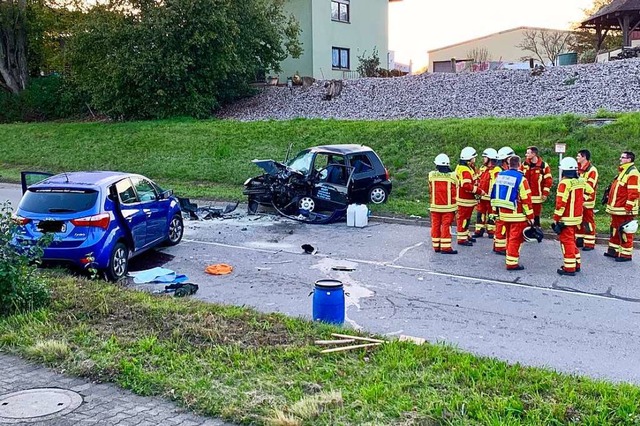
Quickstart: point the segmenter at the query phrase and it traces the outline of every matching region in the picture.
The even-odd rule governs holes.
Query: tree
[[[522,42],[516,46],[522,50],[532,52],[536,59],[544,64],[550,62],[555,65],[559,54],[566,50],[571,45],[573,34],[568,31],[561,31],[541,29],[525,30]],[[529,57],[522,57],[523,61]]]
[[[297,22],[283,11],[284,0],[121,0],[97,5],[90,10],[87,17],[71,39],[69,43],[72,75],[79,88],[89,94],[93,105],[100,111],[116,119],[157,118],[181,115],[200,117],[208,116],[220,105],[250,93],[250,84],[259,70],[270,69],[278,70],[286,55],[299,56],[301,50],[298,38],[300,30]]]
[[[584,9],[584,19],[578,22],[574,22],[572,26],[575,36],[571,45],[572,50],[578,53],[580,63],[586,63],[594,62],[598,52],[596,52],[597,42],[598,42],[595,30],[590,29],[580,28],[581,22],[593,15],[603,7],[611,3],[614,0],[594,0],[592,7],[588,9]],[[609,30],[600,49],[606,51],[618,48],[622,45],[622,36],[621,31],[613,31]]]
[[[376,77],[379,75],[380,61],[378,52],[377,47],[374,47],[371,55],[366,57],[366,50],[361,55],[357,57],[359,62],[357,67],[357,71],[361,77]]]
[[[0,88],[13,93],[18,93],[26,88],[28,77],[27,52],[26,11],[26,0],[2,0],[0,3]]]
[[[486,47],[475,47],[467,52],[467,58],[472,59],[474,63],[479,63],[486,62],[491,60],[491,55],[489,51]]]

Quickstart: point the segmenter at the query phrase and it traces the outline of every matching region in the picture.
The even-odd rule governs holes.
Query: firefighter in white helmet
[[[581,268],[581,260],[580,253],[576,245],[576,231],[582,222],[583,208],[585,197],[585,190],[592,192],[583,179],[578,176],[578,162],[573,157],[566,157],[560,162],[561,178],[557,190],[552,229],[558,234],[563,255],[563,266],[556,271],[559,275],[574,276]]]
[[[431,234],[433,250],[437,253],[448,254],[457,254],[457,251],[452,249],[451,225],[452,225],[457,207],[456,203],[457,181],[455,172],[451,171],[449,157],[445,154],[439,154],[435,159],[436,170],[430,172],[428,176],[430,196]]]
[[[484,195],[484,191],[478,187],[476,179],[475,160],[477,156],[476,150],[471,147],[464,147],[461,152],[459,163],[455,170],[458,182],[457,201],[457,215],[456,219],[457,241],[458,246],[472,246],[475,239],[470,235],[469,230],[472,215],[477,202],[476,196],[480,196]]]
[[[475,233],[471,236],[474,238],[479,238],[483,236],[486,231],[489,238],[493,238],[495,230],[495,219],[489,217],[493,210],[490,203],[490,191],[497,175],[502,169],[498,165],[498,154],[496,150],[492,148],[487,148],[482,152],[483,162],[483,166],[479,169],[478,178],[478,187],[486,193],[481,198],[476,208],[477,210]]]
[[[500,219],[496,209],[492,216],[495,218],[495,230],[493,248],[493,252],[500,255],[506,255],[507,245],[507,241],[506,226]],[[509,159],[516,154],[510,147],[504,146],[498,150],[498,155],[497,157],[499,164],[503,171],[509,170]]]

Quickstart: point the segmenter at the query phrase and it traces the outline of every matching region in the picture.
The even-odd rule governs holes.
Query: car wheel
[[[108,267],[106,271],[107,278],[112,281],[117,281],[126,276],[128,269],[129,251],[126,245],[119,241],[114,247],[111,254]]]
[[[314,211],[315,207],[315,201],[310,197],[305,197],[301,198],[298,204],[299,209],[304,210],[310,212]]]
[[[253,215],[256,214],[259,208],[259,202],[254,198],[250,198],[248,201],[247,211],[249,215]]]
[[[380,186],[375,186],[370,189],[369,194],[368,201],[374,204],[381,204],[385,202],[386,202],[388,194],[384,187]]]
[[[179,214],[175,214],[171,220],[169,227],[167,241],[167,245],[172,246],[178,244],[181,240],[183,236],[184,230],[184,226],[182,216]]]

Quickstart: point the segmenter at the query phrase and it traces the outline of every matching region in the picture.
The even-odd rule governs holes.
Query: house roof
[[[582,22],[581,27],[586,28],[591,28],[598,24],[606,26],[620,27],[618,18],[625,15],[640,16],[640,0],[614,0],[609,4],[604,6],[589,18]]]
[[[558,31],[567,31],[565,30],[559,30],[547,28],[535,27],[521,26],[519,27],[513,28],[506,30],[471,39],[467,40],[457,43],[434,49],[428,51],[427,53],[437,52],[438,51],[462,45],[467,43],[481,40],[489,38],[494,36],[516,31],[523,30],[535,30]]]

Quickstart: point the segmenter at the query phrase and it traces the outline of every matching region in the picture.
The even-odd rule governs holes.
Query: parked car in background
[[[369,146],[352,144],[314,146],[299,152],[294,158],[283,163],[272,160],[253,160],[254,164],[265,170],[265,174],[249,179],[244,183],[244,194],[248,196],[249,213],[255,213],[260,205],[272,206],[286,214],[296,214],[301,210],[306,212],[321,211],[331,211],[344,208],[351,203],[367,203],[380,204],[386,202],[391,191],[392,185],[389,175],[380,158]]]
[[[104,272],[108,278],[115,281],[127,275],[130,258],[162,244],[175,245],[181,241],[184,229],[182,216],[178,200],[170,190],[163,190],[151,180],[141,175],[110,171],[68,172],[55,175],[36,172],[22,172],[23,196],[15,212],[14,219],[18,225],[13,241],[16,246],[30,246],[47,234],[52,236],[51,242],[44,251],[43,260],[70,264],[83,268],[91,267]]]

